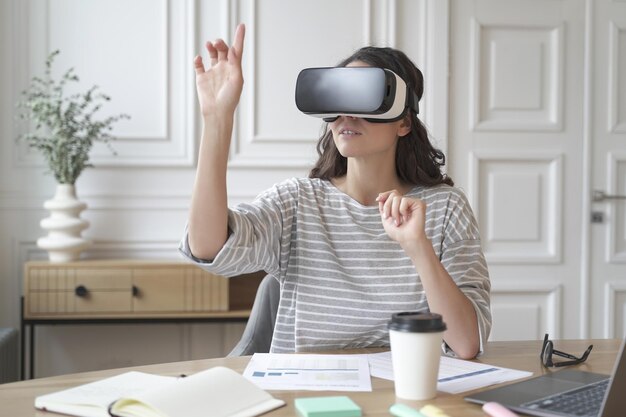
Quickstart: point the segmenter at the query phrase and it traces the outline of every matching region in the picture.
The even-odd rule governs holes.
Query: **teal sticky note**
[[[305,417],[362,417],[362,409],[347,396],[328,396],[324,397],[296,398],[294,402],[295,407],[300,416]]]

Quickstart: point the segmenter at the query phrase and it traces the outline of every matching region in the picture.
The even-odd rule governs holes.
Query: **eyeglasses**
[[[546,367],[558,367],[579,364],[584,362],[589,355],[594,345],[590,345],[580,358],[573,355],[557,350],[553,348],[553,342],[548,338],[548,334],[545,334],[541,353],[540,357],[543,365]],[[552,359],[553,355],[563,357],[572,360],[566,361],[554,362]]]

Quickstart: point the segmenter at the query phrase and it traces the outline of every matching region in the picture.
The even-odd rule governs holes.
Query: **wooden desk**
[[[190,361],[84,373],[31,380],[0,385],[0,417],[53,417],[57,414],[40,412],[34,409],[34,400],[37,396],[86,383],[121,373],[132,369],[166,375],[191,374],[195,372],[219,365],[229,367],[242,373],[250,357],[235,357]],[[401,402],[417,407],[428,403],[437,405],[452,417],[472,417],[485,416],[480,406],[466,402],[462,398],[468,392],[457,395],[439,393],[436,399],[425,402],[397,400],[394,393],[393,382],[372,377],[373,392],[356,392],[345,393],[364,409],[363,417],[389,417],[388,408],[396,402]],[[541,367],[539,357],[542,341],[523,341],[521,342],[489,342],[485,355],[477,361],[499,366],[531,371],[536,375],[555,371]],[[556,348],[579,355],[591,343],[595,344],[593,350],[586,363],[577,366],[578,369],[607,374],[611,372],[621,341],[613,339],[609,340],[584,340],[556,341]],[[337,395],[337,392],[301,391],[271,391],[272,395],[285,400],[288,405],[265,415],[273,417],[297,416],[293,404],[294,398],[308,396]],[[364,353],[364,350],[350,350],[345,353]]]

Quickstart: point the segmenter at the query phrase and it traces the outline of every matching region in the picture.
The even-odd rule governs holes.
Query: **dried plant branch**
[[[68,83],[78,82],[79,78],[72,67],[64,73],[59,81],[52,80],[51,70],[54,59],[61,52],[57,50],[49,55],[46,61],[45,77],[33,77],[29,88],[22,93],[25,99],[16,106],[23,111],[17,116],[22,120],[35,122],[35,131],[20,135],[18,139],[26,142],[29,147],[36,149],[44,156],[49,168],[59,184],[74,184],[84,169],[93,166],[89,162],[89,153],[95,141],[104,142],[115,155],[115,152],[109,142],[115,139],[110,133],[114,123],[122,119],[130,119],[129,115],[121,114],[100,120],[93,118],[105,102],[110,101],[110,97],[100,92],[97,86],[92,87],[84,93],[65,95],[65,89]]]

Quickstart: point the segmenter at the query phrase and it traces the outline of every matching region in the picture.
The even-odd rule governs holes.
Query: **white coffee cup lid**
[[[394,313],[391,319],[388,323],[388,329],[391,330],[405,332],[441,332],[446,330],[446,325],[443,321],[441,315],[435,313],[414,311],[412,312],[406,312]]]

